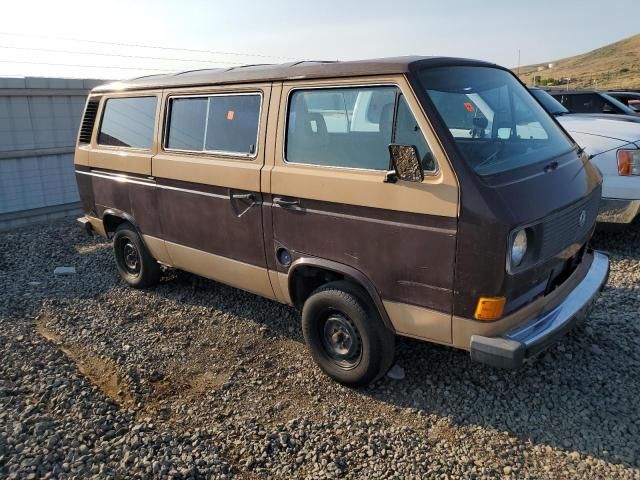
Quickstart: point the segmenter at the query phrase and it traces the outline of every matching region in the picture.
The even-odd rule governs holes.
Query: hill
[[[640,34],[628,38],[583,54],[554,61],[520,67],[519,76],[528,85],[533,85],[535,80],[535,85],[567,85],[566,78],[570,78],[569,88],[582,88],[586,87],[603,89],[614,88],[640,88]],[[549,64],[553,65],[549,69]]]

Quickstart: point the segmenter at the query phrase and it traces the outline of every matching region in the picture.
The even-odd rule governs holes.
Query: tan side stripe
[[[452,316],[447,314],[426,308],[400,303],[383,300],[383,304],[397,334],[410,337],[438,342],[444,344],[451,344],[452,340],[452,335],[451,326]]]
[[[168,252],[174,266],[199,275],[272,299],[276,299],[270,282],[267,269],[181,245],[165,241]]]
[[[171,266],[172,262],[167,250],[164,240],[151,236],[142,234],[142,237],[145,244],[154,258],[161,263]]]

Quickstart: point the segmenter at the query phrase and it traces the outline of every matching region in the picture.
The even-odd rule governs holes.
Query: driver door
[[[458,201],[458,188],[449,164],[404,77],[377,77],[332,81],[294,81],[284,83],[280,100],[276,145],[270,175],[270,212],[273,236],[267,248],[268,261],[285,285],[288,267],[279,262],[277,253],[283,249],[290,253],[293,261],[306,257],[318,257],[352,267],[363,273],[378,290],[397,333],[445,343],[451,343],[451,318]],[[384,183],[385,174],[389,167],[388,144],[393,142],[416,145],[427,174],[422,183]]]

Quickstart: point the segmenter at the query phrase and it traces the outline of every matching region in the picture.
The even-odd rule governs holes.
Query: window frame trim
[[[209,157],[225,157],[250,161],[254,161],[260,155],[260,132],[261,128],[264,99],[263,91],[257,90],[255,91],[231,92],[209,93],[195,93],[191,94],[171,93],[167,95],[164,107],[162,138],[160,143],[160,147],[163,152],[172,153],[180,153],[194,155],[205,155]],[[199,98],[222,97],[236,96],[258,96],[260,99],[260,106],[258,112],[258,123],[256,132],[255,149],[254,154],[234,152],[219,150],[196,150],[172,148],[168,147],[171,107],[171,100],[178,98]],[[208,124],[208,114],[205,120],[205,127],[204,136],[206,143],[206,127]]]
[[[359,172],[387,172],[388,170],[328,165],[322,165],[289,161],[286,157],[289,117],[289,112],[292,93],[302,90],[339,89],[363,88],[380,87],[396,87],[396,94],[394,102],[393,133],[392,137],[395,137],[396,121],[397,109],[400,95],[406,96],[407,95],[398,83],[394,82],[386,82],[384,83],[378,83],[338,84],[299,86],[295,86],[288,91],[286,101],[284,116],[284,128],[282,148],[282,160],[285,165],[290,165],[330,169],[338,169]],[[439,164],[434,154],[434,150],[428,140],[425,134],[421,131],[423,138],[433,157],[435,166],[434,170],[424,171],[424,177],[434,177],[438,175],[440,171]],[[410,112],[417,121],[417,117],[409,102],[405,100]]]
[[[127,151],[148,152],[152,153],[156,134],[156,125],[160,102],[159,101],[159,95],[155,93],[149,93],[151,94],[139,95],[113,96],[103,96],[101,100],[100,121],[98,127],[95,132],[96,135],[95,142],[96,147],[112,150],[126,149]],[[142,147],[125,146],[105,144],[100,143],[100,136],[106,111],[108,100],[131,99],[136,99],[139,98],[156,98],[156,104],[152,128],[151,144],[148,148]]]

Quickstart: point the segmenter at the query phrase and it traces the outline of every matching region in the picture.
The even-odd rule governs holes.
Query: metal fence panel
[[[23,211],[26,217],[35,212],[51,207],[75,204],[79,199],[75,181],[73,163],[73,150],[87,93],[94,86],[105,82],[100,80],[37,78],[0,78],[0,224],[4,216],[15,220]]]

